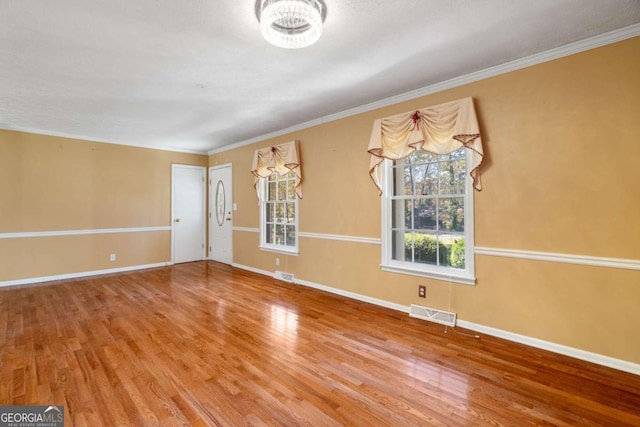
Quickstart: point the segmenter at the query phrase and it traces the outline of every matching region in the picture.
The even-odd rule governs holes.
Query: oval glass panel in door
[[[224,214],[226,209],[225,202],[225,191],[223,182],[220,179],[217,184],[216,190],[215,203],[215,207],[216,219],[218,226],[222,226],[224,221]]]

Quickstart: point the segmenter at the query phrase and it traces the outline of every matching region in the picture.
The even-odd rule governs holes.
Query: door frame
[[[227,163],[210,167],[208,168],[208,193],[209,197],[208,206],[209,210],[207,218],[208,218],[209,229],[208,236],[208,246],[209,250],[207,259],[213,260],[211,256],[212,248],[212,236],[213,228],[211,225],[214,199],[214,195],[212,195],[213,187],[211,180],[212,172],[219,169],[229,168],[231,175],[230,195],[232,207],[231,208],[232,212],[231,229],[232,237],[230,241],[231,243],[231,266],[233,263],[233,219],[235,215],[235,204],[233,201],[233,163]]]
[[[175,264],[175,197],[174,192],[175,172],[177,168],[198,169],[202,170],[203,183],[202,188],[202,202],[203,200],[204,217],[202,235],[204,244],[202,250],[202,260],[207,259],[206,255],[207,229],[207,217],[206,213],[207,203],[207,187],[206,183],[207,177],[207,170],[206,166],[199,166],[175,163],[171,163],[171,168],[171,220],[171,264]]]

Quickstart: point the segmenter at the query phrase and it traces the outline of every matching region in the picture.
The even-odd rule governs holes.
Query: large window
[[[260,178],[260,200],[261,222],[260,226],[261,240],[261,249],[272,250],[293,253],[298,253],[297,236],[298,199],[295,191],[296,177],[292,171],[284,175],[273,173],[267,178]]]
[[[470,284],[475,283],[473,261],[473,200],[472,181],[469,176],[468,161],[469,150],[462,148],[449,154],[440,155],[422,151],[416,151],[408,157],[398,160],[386,160],[384,165],[385,179],[383,192],[383,269]]]

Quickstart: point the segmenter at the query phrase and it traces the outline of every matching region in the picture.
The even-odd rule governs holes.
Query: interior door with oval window
[[[228,264],[233,263],[233,232],[232,227],[233,223],[232,216],[233,211],[232,206],[232,165],[222,165],[224,166],[213,167],[209,169],[210,182],[209,189],[210,211],[210,254],[209,259]]]

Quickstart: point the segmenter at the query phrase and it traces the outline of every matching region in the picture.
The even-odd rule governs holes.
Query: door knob
[[[179,223],[180,221],[179,217],[178,219],[177,217],[175,220],[176,223]]]

